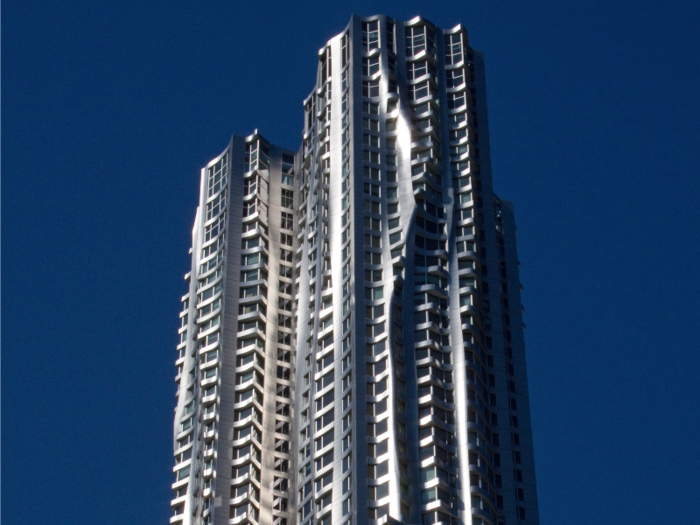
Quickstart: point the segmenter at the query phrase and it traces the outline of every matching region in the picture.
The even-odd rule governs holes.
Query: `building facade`
[[[352,17],[348,27],[320,49],[316,86],[306,100],[302,145],[296,152],[270,144],[257,131],[247,138],[234,136],[225,151],[202,170],[199,205],[194,226],[188,293],[183,297],[177,362],[177,403],[174,426],[173,524],[378,525],[385,523],[467,525],[539,524],[529,407],[513,207],[492,192],[483,56],[469,46],[463,26],[444,31],[419,16],[405,23],[384,16]]]

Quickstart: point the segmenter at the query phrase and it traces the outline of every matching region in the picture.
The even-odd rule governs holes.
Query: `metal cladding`
[[[172,524],[379,525],[383,523],[493,525],[539,523],[530,421],[513,205],[496,197],[492,188],[483,56],[470,48],[462,25],[446,31],[419,17],[403,23],[384,16],[352,17],[349,26],[320,49],[316,87],[305,101],[303,141],[298,153],[272,145],[257,132],[246,138],[234,136],[225,151],[202,170],[199,205],[193,231],[192,265],[183,302],[177,362]]]

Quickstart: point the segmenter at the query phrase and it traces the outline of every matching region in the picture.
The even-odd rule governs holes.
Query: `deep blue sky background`
[[[303,99],[312,88],[318,48],[347,25],[350,15],[384,13],[406,20],[420,13],[444,28],[465,23],[473,46],[485,52],[495,189],[516,205],[541,522],[545,525],[700,523],[700,342],[699,218],[700,6],[696,1],[387,2],[310,2],[6,0],[2,12],[2,514],[4,524],[165,524],[169,517],[177,318],[197,197],[199,168],[225,147],[232,133],[248,134],[257,127],[271,141],[294,148],[300,143]]]

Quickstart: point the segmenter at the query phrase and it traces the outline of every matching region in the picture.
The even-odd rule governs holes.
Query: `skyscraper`
[[[534,524],[539,523],[530,422],[513,207],[492,192],[483,56],[469,47],[464,27],[442,30],[420,16],[404,23],[384,16],[352,17],[348,27],[320,49],[316,87],[304,102],[305,116],[301,148],[296,152],[270,144],[256,131],[246,138],[234,136],[222,154],[202,169],[199,204],[194,227],[188,292],[183,298],[177,366],[173,524],[378,525],[384,523],[470,525]]]

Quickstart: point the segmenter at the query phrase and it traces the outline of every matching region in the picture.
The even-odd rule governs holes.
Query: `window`
[[[380,436],[388,431],[388,420],[385,419],[375,424],[367,424],[367,434],[373,437]],[[382,464],[368,467],[369,477],[376,479],[388,473],[388,465],[386,462]],[[386,378],[382,380],[386,388]],[[368,385],[373,385],[376,383],[370,383]]]
[[[379,154],[380,153],[372,151],[366,150],[363,153],[363,157],[365,161],[377,164],[379,163]]]
[[[321,417],[315,420],[315,427],[317,431],[329,425],[333,422],[334,416],[334,410],[332,409]],[[331,451],[322,457],[316,460],[316,471],[332,463],[333,455],[333,451]]]
[[[281,203],[282,207],[289,208],[293,208],[293,200],[294,192],[290,190],[281,189]]]
[[[378,457],[388,452],[388,441],[383,441],[376,444],[368,444],[367,453],[368,457]],[[368,414],[373,413],[374,409],[370,409],[371,403],[368,403]],[[384,401],[384,411],[386,411],[386,398],[382,401]],[[379,406],[379,403],[375,404]]]
[[[332,483],[333,474],[332,471],[316,481],[315,485],[316,489],[316,492],[320,492],[324,488]],[[325,435],[324,438],[330,436],[331,441],[334,435],[331,433]]]
[[[370,338],[379,336],[385,332],[385,322],[380,323],[366,326],[366,337],[370,337]]]
[[[379,236],[369,235],[365,235],[365,246],[377,248],[381,248],[381,237]]]
[[[191,467],[189,465],[181,469],[177,472],[177,481],[179,481],[188,477],[190,473],[190,469]]]
[[[370,319],[378,319],[384,315],[384,305],[383,304],[376,306],[370,306],[366,307],[366,317]],[[381,280],[381,273],[379,274],[379,280]],[[366,274],[371,271],[365,271]],[[370,355],[377,355],[375,354],[367,354]],[[383,351],[383,345],[381,351]]]
[[[463,57],[461,39],[461,34],[457,33],[458,34],[446,35],[445,39],[446,64],[456,64],[462,61]]]
[[[342,37],[341,44],[342,66],[343,68],[347,65],[349,58],[349,51],[348,42],[349,38],[347,33]]]
[[[369,217],[365,217],[364,220],[364,224],[365,228],[371,229],[379,231],[381,230],[381,221],[382,220]]]
[[[207,221],[215,217],[224,208],[225,204],[226,196],[226,192],[224,191],[218,195],[215,199],[207,204],[206,219]]]
[[[373,147],[375,147],[379,148],[380,144],[380,138],[377,136],[372,135],[365,133],[363,136],[363,144]]]
[[[425,50],[426,50],[426,28],[422,26],[420,27],[411,27],[406,29],[407,55],[408,57],[412,57]]]
[[[365,252],[365,263],[368,264],[378,265],[382,264],[382,253]]]
[[[362,97],[379,97],[379,80],[369,80],[362,83]]]
[[[279,331],[278,330],[277,344],[291,345],[291,334],[285,332]]]
[[[282,277],[292,279],[293,270],[292,267],[280,264],[279,267],[279,276]]]
[[[466,105],[465,92],[459,93],[450,93],[447,95],[448,105],[448,109],[454,109],[462,107]]]
[[[328,406],[333,403],[334,399],[334,392],[335,391],[331,390],[320,398],[316,400],[316,410],[317,412]]]
[[[286,315],[280,314],[278,314],[278,326],[286,327],[287,328],[291,328],[292,326],[292,322],[291,317]]]
[[[364,212],[377,213],[377,214],[381,213],[381,207],[379,202],[374,201],[366,199],[364,201]]]
[[[363,118],[363,129],[367,129],[373,131],[379,131],[379,121],[375,119]]]
[[[332,450],[316,460],[316,471],[320,470],[324,467],[333,463],[333,452]]]
[[[260,237],[254,237],[256,238],[242,240],[241,244],[241,248],[244,250],[255,248],[261,246],[265,247],[266,245],[265,240]]]
[[[224,185],[226,181],[228,155],[224,155],[215,165],[209,168],[208,173],[208,197],[212,196],[220,191]]]
[[[464,128],[456,130],[450,131],[450,141],[457,141],[467,136],[467,132],[465,128]]]
[[[377,501],[387,496],[388,496],[389,492],[388,487],[388,482],[380,485],[368,488],[369,494],[368,499]],[[434,488],[430,490],[435,490]]]
[[[395,52],[395,27],[393,23],[387,21],[387,43],[389,51]]]
[[[370,183],[364,183],[364,193],[375,197],[380,197],[380,189],[379,185],[374,184]]]
[[[240,282],[248,282],[267,278],[266,277],[266,271],[259,269],[254,269],[256,270],[242,271],[240,275]]]
[[[464,76],[464,69],[460,68],[446,71],[446,84],[449,88],[461,86],[465,83]],[[463,113],[461,117],[466,117]]]
[[[332,352],[321,359],[317,360],[316,363],[316,371],[319,372],[330,366],[333,362],[333,356]]]
[[[363,75],[367,76],[371,76],[379,71],[379,56],[369,58],[363,58]]]
[[[367,22],[362,24],[362,51],[365,53],[373,49],[379,48],[379,30],[378,21],[374,21],[372,22]]]
[[[243,217],[247,217],[256,213],[256,206],[257,202],[258,201],[254,200],[253,201],[247,202],[243,204]]]
[[[375,80],[376,81],[363,81],[363,97],[379,97],[379,81]]]
[[[364,176],[368,178],[370,178],[374,180],[380,180],[380,169],[374,167],[364,166]],[[378,157],[378,153],[377,155],[377,164],[379,160]]]
[[[429,65],[427,61],[419,61],[417,62],[413,62],[408,64],[407,72],[408,80],[415,80],[429,73],[435,74],[435,68]]]
[[[263,263],[268,261],[265,255],[260,253],[257,253],[249,255],[241,255],[241,266],[252,265],[257,264],[263,262]]]
[[[257,177],[251,177],[253,178],[245,179],[244,182],[244,195],[250,195],[256,192],[257,188]]]
[[[292,246],[293,244],[293,236],[290,234],[280,233],[280,241],[282,245]]]
[[[282,158],[282,183],[292,186],[294,185],[294,156],[284,154]]]
[[[375,103],[364,102],[363,105],[363,109],[364,113],[367,113],[371,115],[378,115],[379,113],[379,105]]]
[[[205,228],[205,242],[210,240],[214,238],[224,229],[225,221],[225,215],[222,215],[219,220]]]
[[[378,282],[382,280],[383,276],[383,270],[365,270],[365,280],[369,282]],[[381,306],[383,316],[383,305],[382,308]]]
[[[281,228],[284,229],[289,230],[293,230],[293,214],[285,212],[281,212]]]
[[[383,286],[373,288],[365,287],[365,300],[379,300],[383,299]]]
[[[333,384],[335,376],[333,369],[329,373],[323,376],[319,379],[315,381],[315,387],[317,392]]]
[[[415,85],[409,86],[409,93],[411,100],[416,100],[430,95],[430,89],[428,80]]]

